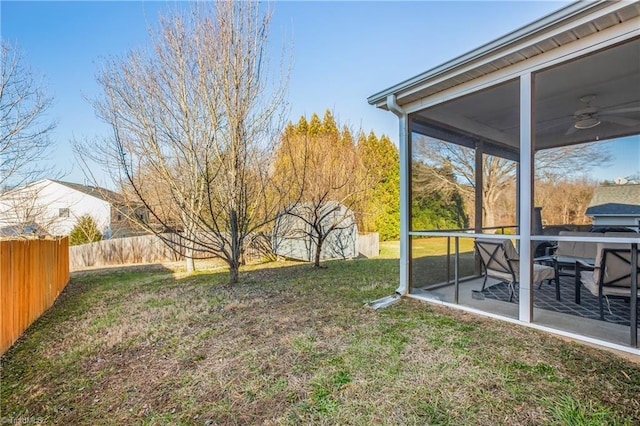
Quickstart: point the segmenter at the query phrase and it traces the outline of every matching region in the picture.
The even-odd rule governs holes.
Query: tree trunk
[[[195,270],[195,264],[193,256],[194,252],[194,248],[193,244],[195,231],[194,230],[195,226],[192,219],[185,212],[181,212],[182,220],[183,224],[185,224],[184,235],[185,238],[182,240],[185,244],[184,252],[185,260],[185,266],[187,273],[193,273]],[[195,201],[191,200],[191,204],[193,205]]]
[[[495,213],[493,208],[490,204],[490,200],[485,200],[485,204],[483,206],[483,228],[486,228],[495,226]],[[487,230],[486,233],[495,233],[495,230]]]
[[[314,267],[319,268],[320,266],[320,262],[322,246],[323,246],[324,240],[321,236],[319,236],[315,254],[314,259]]]
[[[191,248],[186,248],[185,251],[185,265],[187,273],[193,273],[195,270],[195,264],[193,256],[193,249]]]
[[[236,284],[238,283],[239,273],[239,266],[237,263],[233,264],[229,265],[230,278],[229,280],[230,284]]]
[[[232,208],[230,215],[230,219],[231,249],[231,258],[229,263],[230,267],[230,284],[236,284],[238,281],[239,269],[241,254],[241,242],[239,241],[238,216],[236,210]]]
[[[483,196],[483,228],[487,228],[494,227],[498,225],[497,214],[500,208],[498,199],[500,194],[501,189],[495,188],[491,190],[485,190]],[[485,230],[486,233],[495,233],[496,229]]]

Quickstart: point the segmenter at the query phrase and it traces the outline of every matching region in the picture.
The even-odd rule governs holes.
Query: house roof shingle
[[[83,193],[108,202],[112,204],[121,204],[125,202],[124,198],[122,195],[110,190],[103,188],[99,187],[89,186],[57,180],[50,180],[56,183],[70,188]]]
[[[595,188],[594,193],[586,212],[586,216],[607,216],[611,215],[634,216],[640,216],[640,184],[628,184],[624,185],[620,185],[602,186]]]

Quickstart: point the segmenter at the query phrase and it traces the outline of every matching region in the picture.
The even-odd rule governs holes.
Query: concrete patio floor
[[[577,316],[534,307],[534,316],[533,323],[562,332],[575,334],[612,343],[616,345],[630,347],[630,326]],[[515,320],[517,320],[519,308],[517,302],[508,302],[487,298],[480,300],[473,297],[473,291],[481,291],[484,278],[481,277],[460,282],[458,305],[482,311],[492,315],[497,315]],[[422,300],[454,303],[455,286],[445,284],[420,288],[414,288],[410,296]],[[489,278],[487,283],[487,287],[498,283],[499,281]],[[571,300],[563,300],[567,303],[575,303]]]

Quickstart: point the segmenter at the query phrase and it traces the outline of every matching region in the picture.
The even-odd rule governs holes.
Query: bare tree
[[[475,190],[475,169],[474,150],[459,145],[425,137],[417,137],[414,150],[417,159],[435,167],[428,176],[416,176],[414,180],[420,184],[427,184],[436,189],[443,190],[455,188],[468,199],[473,199]],[[535,155],[535,168],[536,178],[545,181],[571,176],[577,170],[584,172],[591,166],[609,161],[609,155],[603,143],[589,143],[539,151]],[[510,216],[501,211],[500,197],[515,184],[517,166],[517,162],[495,156],[485,155],[483,159],[483,225],[488,227],[498,225],[496,218],[500,216]],[[448,179],[448,174],[432,173],[438,170],[452,170],[456,180]]]
[[[24,63],[24,57],[17,47],[3,40],[1,45],[0,72],[0,191],[8,186],[17,186],[29,181],[35,181],[50,169],[42,166],[41,162],[53,144],[48,136],[55,127],[55,123],[44,119],[52,104],[52,98],[47,95],[36,75]]]
[[[88,150],[86,144],[78,143],[75,148],[85,163],[99,161],[116,171],[113,175],[126,193],[149,209],[151,221],[160,226],[152,231],[178,228],[186,254],[188,270],[193,270],[193,253],[223,259],[229,266],[231,283],[237,282],[245,240],[276,218],[279,189],[272,186],[271,155],[281,129],[287,74],[280,71],[280,79],[271,80],[268,71],[267,39],[270,17],[257,2],[216,2],[191,4],[186,12],[177,11],[167,17],[161,18],[157,32],[151,32],[152,46],[150,51],[132,51],[126,58],[111,60],[99,74],[98,81],[104,95],[94,103],[98,115],[112,128],[112,135],[102,140],[99,148],[100,156],[87,156],[97,148]]]
[[[591,219],[585,214],[594,191],[597,186],[597,182],[582,178],[573,180],[566,179],[554,180],[542,180],[536,183],[536,190],[535,195],[536,201],[536,205],[542,207],[542,217],[545,224],[552,225],[573,224],[577,225],[591,223]]]
[[[316,132],[311,125],[305,133],[302,125],[305,121],[300,123],[297,130],[291,129],[285,133],[279,151],[279,160],[285,158],[290,161],[282,163],[278,169],[287,178],[289,187],[296,189],[300,188],[302,192],[299,203],[292,203],[284,214],[296,218],[303,226],[296,227],[296,232],[310,241],[313,248],[314,266],[319,268],[323,246],[332,234],[348,233],[353,226],[354,219],[352,209],[361,203],[371,182],[370,175],[365,172],[359,159],[350,132],[343,131],[341,135],[335,125],[329,127],[336,130],[328,130],[326,125]],[[341,247],[332,247],[335,251],[339,251]],[[338,245],[341,240],[334,238]],[[285,220],[280,223],[291,223]],[[317,121],[312,118],[311,123]]]
[[[315,267],[321,267],[320,260],[325,259],[344,259],[357,256],[357,249],[356,245],[357,233],[356,219],[353,211],[337,201],[314,200],[309,202],[301,202],[284,211],[275,223],[273,234],[273,249],[276,254],[302,260],[311,260]]]

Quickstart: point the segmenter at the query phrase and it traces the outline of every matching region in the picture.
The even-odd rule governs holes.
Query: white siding
[[[40,225],[49,233],[55,235],[68,235],[75,225],[79,217],[85,214],[92,215],[102,233],[110,226],[111,211],[109,203],[99,198],[84,193],[50,180],[42,180],[4,194],[0,202],[0,227],[33,221]],[[68,211],[68,217],[61,217],[61,211]]]
[[[594,216],[593,221],[593,226],[638,226],[640,218],[629,216]]]

